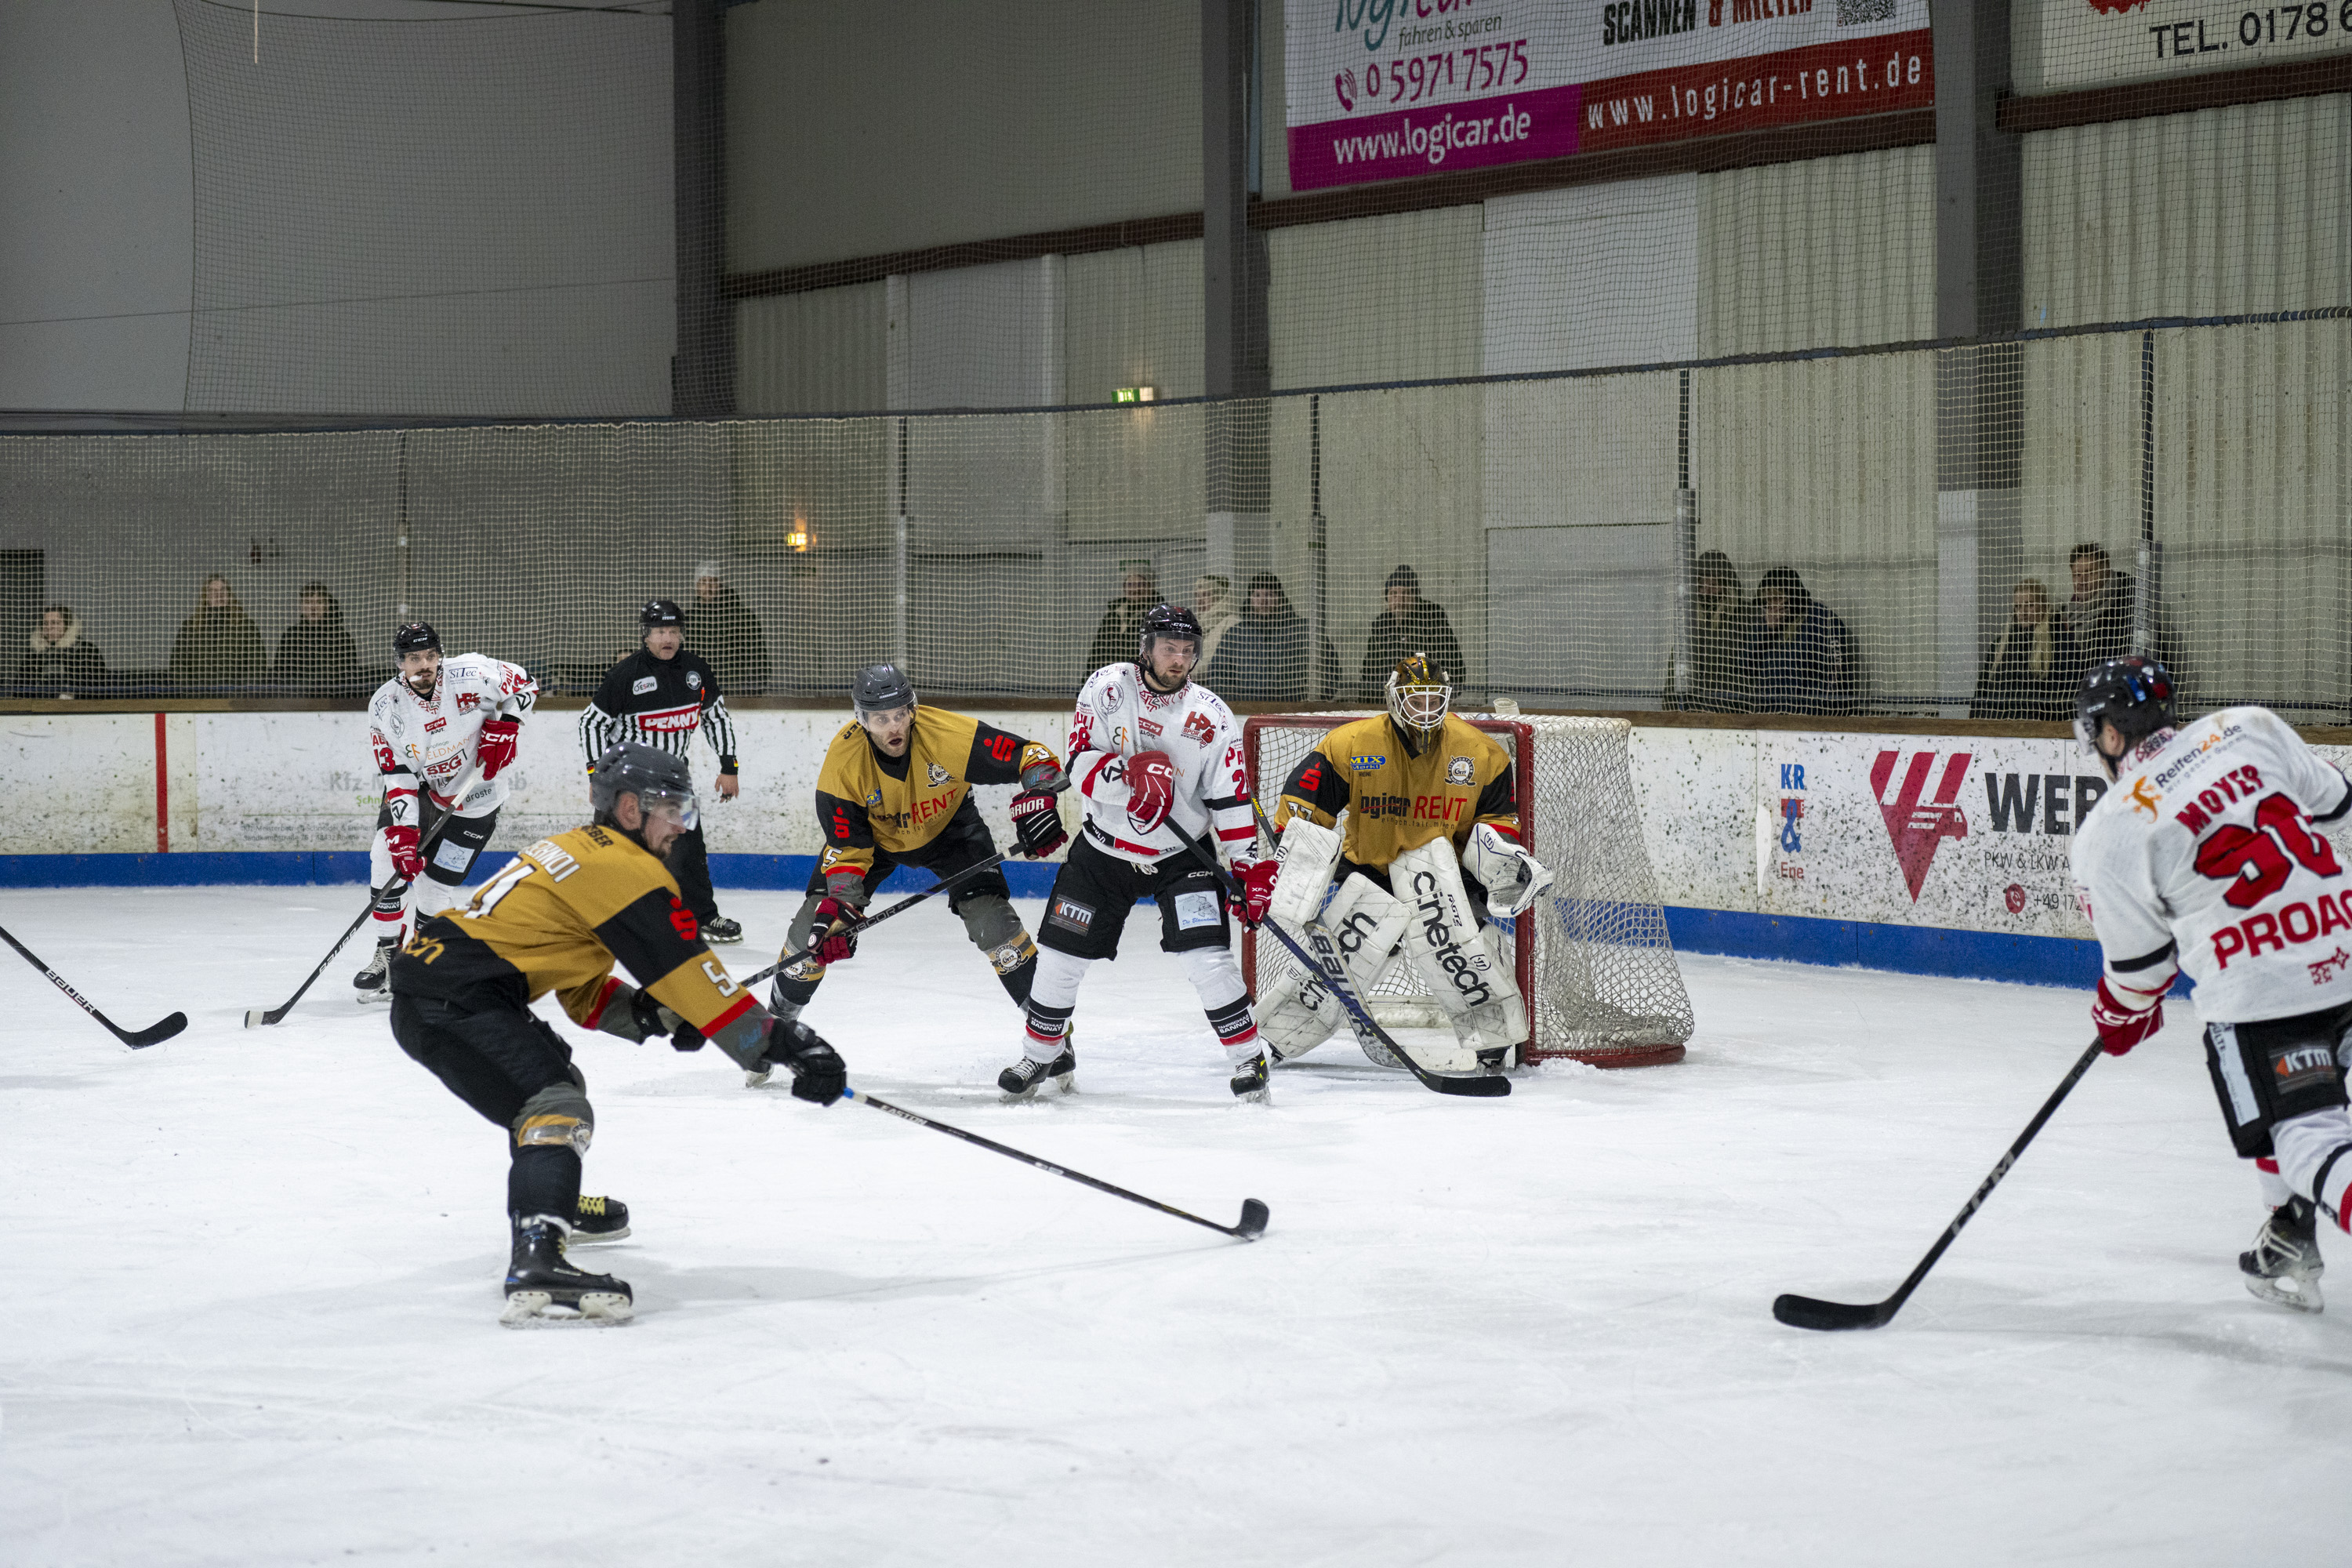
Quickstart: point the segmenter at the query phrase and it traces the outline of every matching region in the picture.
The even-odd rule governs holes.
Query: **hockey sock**
[[[2254,1161],[2263,1202],[2267,1208],[2275,1209],[2285,1205],[2292,1198],[2292,1191],[2281,1173],[2275,1158],[2264,1156]]]
[[[1256,1058],[1261,1049],[1257,1030],[1248,998],[1244,995],[1221,1008],[1204,1009],[1209,1022],[1217,1034],[1230,1059],[1237,1065]]]
[[[1033,956],[1024,960],[1010,971],[1000,973],[999,979],[1007,994],[1016,1005],[1025,1006],[1030,999],[1037,962]]]
[[[1091,961],[1044,948],[1034,963],[1026,1005],[1026,1042],[1033,1047],[1049,1047],[1065,1037],[1081,979]]]
[[[1239,1063],[1255,1055],[1261,1047],[1247,991],[1229,947],[1192,949],[1181,955],[1207,1017],[1231,1058]]]
[[[508,1207],[510,1214],[520,1216],[544,1215],[563,1220],[567,1225],[576,1214],[583,1176],[581,1156],[572,1147],[560,1144],[532,1144],[515,1148],[509,1170]]]

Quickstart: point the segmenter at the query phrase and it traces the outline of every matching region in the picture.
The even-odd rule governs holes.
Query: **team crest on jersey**
[[[698,690],[701,688],[702,682],[701,677],[698,671],[689,670],[686,677],[686,683],[690,690]]]
[[[928,778],[930,784],[936,787],[948,782],[950,776],[949,771],[935,762],[928,764]]]
[[[1475,773],[1473,759],[1466,756],[1456,755],[1449,758],[1446,777],[1450,784],[1468,784],[1474,782]]]
[[[1387,754],[1374,753],[1359,753],[1350,755],[1348,760],[1351,770],[1360,773],[1373,772],[1386,765],[1389,760]]]
[[[880,807],[883,802],[882,792],[877,788],[870,790],[866,799],[866,804],[869,809]]]
[[[657,685],[657,678],[651,676],[638,678],[632,685],[632,695],[643,695],[654,691]]]
[[[1188,714],[1181,732],[1183,737],[1203,746],[1213,744],[1215,737],[1214,726],[1203,712],[1196,710]]]
[[[472,710],[478,707],[480,700],[478,694],[471,692],[460,692],[456,695],[456,707],[460,713]]]

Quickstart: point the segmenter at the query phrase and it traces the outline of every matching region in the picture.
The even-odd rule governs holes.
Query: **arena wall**
[[[1633,730],[1632,764],[1646,847],[1676,945],[1687,950],[2057,984],[2089,984],[2096,964],[2066,869],[2072,827],[2105,783],[2066,739],[1641,726]],[[0,838],[0,887],[362,881],[379,796],[356,713],[19,714],[9,716],[0,780],[16,806]],[[820,847],[809,803],[823,747],[843,718],[834,711],[762,710],[738,715],[744,793],[722,804],[707,789],[714,762],[698,752],[716,878],[720,887],[798,887]],[[548,710],[525,727],[514,784],[485,873],[522,843],[580,823],[585,811],[572,713]],[[981,808],[1000,843],[1011,843],[1007,790],[983,791]],[[980,714],[1015,731],[1047,729],[1046,715],[1035,709]],[[1043,894],[1049,867],[1009,866],[1017,893]],[[2352,765],[2352,746],[2320,747],[2337,765]],[[2338,826],[2338,846],[2352,856],[2352,827]]]

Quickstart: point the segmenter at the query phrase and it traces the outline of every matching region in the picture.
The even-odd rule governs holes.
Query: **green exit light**
[[[1116,390],[1115,401],[1121,404],[1150,403],[1156,400],[1156,389],[1150,386],[1123,387]]]

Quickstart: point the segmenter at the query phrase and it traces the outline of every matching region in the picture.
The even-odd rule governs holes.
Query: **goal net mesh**
[[[1532,1028],[1525,1053],[1531,1058],[1568,1057],[1606,1066],[1646,1065],[1678,1060],[1695,1025],[1692,1008],[1675,960],[1645,848],[1630,773],[1629,722],[1606,718],[1531,717],[1472,720],[1514,752],[1523,829],[1531,851],[1556,877],[1549,891],[1526,916],[1496,923],[1509,931]],[[1365,713],[1259,715],[1244,724],[1252,792],[1271,812],[1289,774],[1330,729]],[[1430,1027],[1444,1021],[1402,956],[1391,958],[1369,997],[1374,1017],[1387,1026]],[[1253,939],[1244,956],[1254,991],[1260,964],[1274,962],[1278,950]]]

